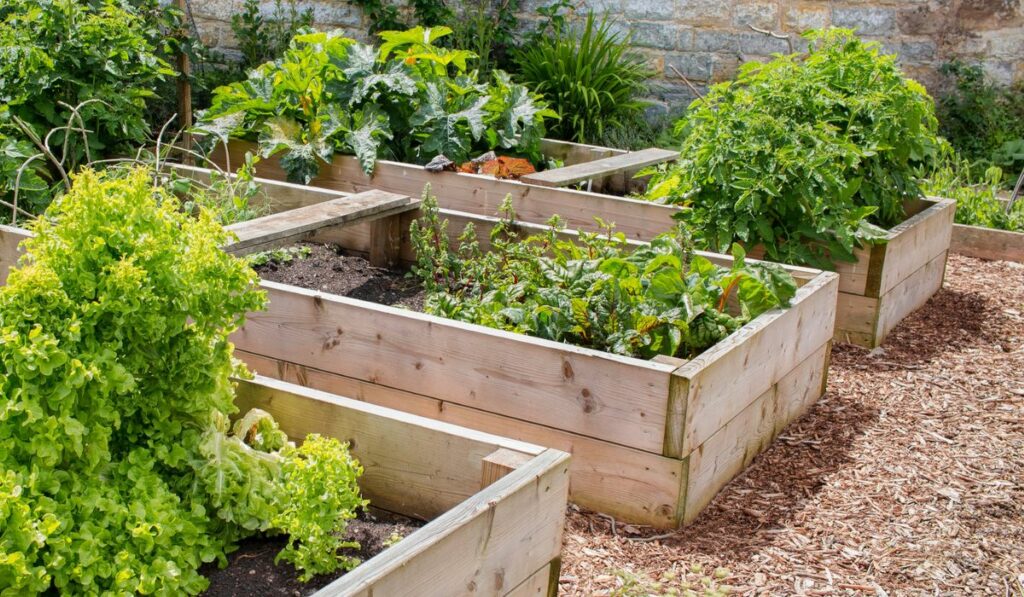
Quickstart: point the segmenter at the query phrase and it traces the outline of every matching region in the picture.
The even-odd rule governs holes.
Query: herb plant
[[[838,261],[854,261],[854,249],[904,219],[903,201],[921,196],[915,172],[933,163],[938,151],[937,125],[930,97],[921,85],[904,77],[892,56],[881,54],[878,43],[861,41],[850,30],[834,29],[805,34],[811,43],[808,53],[780,56],[765,64],[753,63],[742,66],[735,81],[714,85],[705,97],[694,102],[676,128],[683,137],[680,160],[654,174],[645,198],[685,206],[679,217],[694,230],[698,244],[719,251],[738,241],[750,247],[763,246],[768,260],[830,268]]]
[[[347,544],[339,537],[355,510],[363,505],[356,482],[361,470],[341,442],[313,436],[296,449],[266,413],[252,411],[231,425],[228,417],[235,412],[231,374],[238,371],[228,337],[247,313],[265,302],[252,269],[219,249],[231,236],[203,210],[192,216],[180,211],[177,200],[151,185],[151,174],[140,169],[122,178],[85,171],[77,176],[73,188],[33,224],[34,237],[25,242],[26,255],[0,291],[0,583],[4,594],[196,594],[209,584],[197,571],[203,563],[221,561],[239,539],[260,532],[286,532],[291,538],[279,558],[293,563],[309,575],[355,564],[337,550]]]
[[[427,190],[422,207],[423,217],[412,224],[410,234],[418,259],[411,273],[421,279],[427,294],[425,310],[436,315],[624,355],[648,358],[658,355],[692,357],[710,347],[768,309],[787,306],[797,290],[793,278],[777,264],[748,264],[739,245],[735,245],[732,268],[717,267],[704,257],[693,254],[685,229],[680,226],[639,247],[628,244],[621,233],[613,233],[612,226],[599,222],[607,230],[603,234],[581,233],[577,243],[560,238],[560,223],[556,216],[547,232],[519,239],[509,205],[504,206],[505,220],[491,231],[491,251],[482,252],[472,225],[467,226],[455,247],[448,242],[448,221],[439,219],[436,201]],[[732,299],[738,304],[734,310],[728,308]]]
[[[282,59],[258,67],[247,80],[217,89],[211,108],[202,115],[199,129],[222,141],[229,136],[258,139],[262,156],[281,154],[281,164],[292,181],[307,183],[336,152],[357,155],[364,171],[371,174],[377,157],[425,164],[440,153],[461,164],[478,152],[504,147],[537,158],[545,119],[554,115],[526,87],[512,83],[506,73],[495,71],[489,84],[479,82],[469,66],[475,55],[467,51],[441,48],[435,43],[452,32],[446,27],[382,33],[383,43],[379,49],[328,32],[298,35]]]
[[[519,73],[518,80],[542,95],[559,117],[549,132],[553,137],[587,144],[602,137],[606,130],[625,126],[630,119],[642,113],[646,103],[641,99],[648,89],[647,80],[654,74],[642,56],[632,51],[627,36],[614,32],[613,23],[605,17],[600,20],[591,11],[580,28],[573,27],[561,20],[548,21],[551,25],[540,30],[514,54]]]

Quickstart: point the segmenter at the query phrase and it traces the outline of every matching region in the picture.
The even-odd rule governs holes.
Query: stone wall
[[[801,47],[800,31],[835,25],[858,30],[862,36],[880,41],[887,50],[898,53],[905,70],[936,93],[942,81],[936,70],[942,63],[957,57],[982,64],[991,77],[1003,83],[1024,80],[1024,0],[580,0],[597,11],[607,11],[620,29],[631,31],[634,45],[647,56],[659,75],[657,94],[664,106],[687,103],[692,97],[680,74],[699,88],[731,77],[738,65],[746,61],[767,59],[772,53],[789,51],[790,42],[755,31],[752,27],[791,38],[797,48]],[[239,12],[244,0],[191,0],[191,10],[201,34],[208,45],[230,51],[235,42],[230,27],[230,16]],[[298,6],[312,9],[318,28],[341,28],[354,37],[365,39],[368,24],[359,7],[341,0],[295,0]],[[526,28],[535,17],[537,7],[550,0],[521,0],[521,20]],[[274,0],[263,0],[265,12],[272,12]]]

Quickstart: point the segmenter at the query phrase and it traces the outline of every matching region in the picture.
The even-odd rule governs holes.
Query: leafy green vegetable
[[[182,212],[176,199],[151,185],[151,174],[140,169],[122,178],[85,171],[33,226],[34,237],[24,242],[27,253],[0,292],[0,581],[4,594],[198,594],[208,583],[196,572],[203,562],[222,561],[238,539],[257,532],[284,532],[293,534],[280,557],[304,569],[307,575],[354,564],[336,550],[346,545],[339,537],[354,509],[363,505],[355,481],[361,471],[343,444],[315,437],[295,449],[265,413],[249,413],[230,432],[228,416],[235,412],[230,375],[238,370],[228,337],[247,313],[265,302],[252,269],[219,249],[231,236],[203,209],[193,217]]]
[[[998,194],[1004,183],[1004,172],[997,166],[989,166],[980,177],[976,176],[971,165],[966,159],[953,156],[951,150],[941,166],[931,172],[923,183],[923,190],[926,194],[956,200],[955,223],[1011,231],[1024,232],[1024,201],[1017,200],[1009,210]]]
[[[259,66],[247,80],[216,89],[211,108],[202,114],[197,130],[221,141],[228,136],[258,139],[262,156],[282,154],[281,163],[292,181],[307,183],[336,152],[357,155],[364,172],[372,173],[375,160],[381,157],[424,164],[440,153],[457,162],[465,162],[475,153],[497,148],[512,149],[537,159],[545,119],[555,115],[533,94],[500,71],[493,71],[491,84],[479,82],[476,71],[468,70],[474,55],[467,51],[437,47],[437,41],[452,33],[447,27],[419,28],[381,33],[383,43],[379,50],[333,33],[314,33],[297,36],[282,59]]]
[[[696,100],[676,128],[683,135],[682,158],[672,166],[659,169],[650,184],[645,198],[685,206],[680,216],[695,232],[698,244],[720,252],[736,241],[750,247],[763,246],[768,260],[830,268],[838,261],[854,261],[853,249],[876,238],[904,217],[903,201],[922,195],[914,173],[933,162],[937,154],[936,122],[931,100],[922,86],[904,77],[891,55],[880,54],[878,43],[861,41],[850,30],[834,29],[806,34],[812,45],[806,54],[779,56],[767,64],[753,63],[743,66],[735,81],[715,85],[703,99]]]
[[[560,238],[560,223],[555,217],[546,233],[519,239],[515,231],[510,207],[504,206],[506,219],[491,232],[491,251],[482,252],[472,225],[466,226],[455,248],[448,242],[447,221],[439,219],[437,203],[426,191],[420,220],[413,222],[410,233],[418,257],[412,273],[421,279],[428,294],[425,304],[428,313],[619,354],[649,358],[659,354],[692,358],[768,309],[788,305],[797,290],[793,278],[779,265],[746,263],[743,250],[736,244],[732,268],[717,267],[704,257],[693,254],[685,229],[680,227],[638,247],[627,244],[624,236],[603,223],[606,234],[581,233],[577,244]],[[735,300],[739,307],[730,313],[729,300]]]

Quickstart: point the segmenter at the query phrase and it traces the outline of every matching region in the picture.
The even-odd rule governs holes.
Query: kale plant
[[[282,59],[257,67],[247,80],[216,89],[211,107],[201,115],[198,130],[224,142],[229,136],[258,140],[263,157],[281,154],[281,163],[291,181],[308,183],[335,153],[357,155],[364,172],[372,173],[376,159],[383,158],[425,164],[440,153],[460,164],[479,152],[498,148],[511,149],[538,159],[545,118],[554,116],[536,96],[500,71],[493,71],[491,83],[481,83],[469,65],[475,56],[468,51],[440,48],[435,43],[452,32],[446,27],[426,29],[420,27],[404,32],[382,32],[380,49],[331,33],[312,33],[297,36]]]
[[[337,551],[348,544],[339,537],[355,510],[364,505],[355,482],[362,471],[341,442],[312,435],[296,449],[266,413],[252,411],[231,425],[228,417],[236,412],[230,376],[240,368],[233,360],[229,334],[240,325],[246,312],[261,308],[265,299],[249,266],[219,250],[231,235],[202,209],[193,217],[182,212],[176,199],[151,185],[151,174],[140,169],[122,178],[85,171],[77,176],[71,192],[57,199],[33,225],[34,237],[24,242],[26,255],[0,291],[0,586],[5,594],[196,594],[209,584],[197,571],[203,563],[221,561],[239,539],[259,532],[285,532],[291,537],[279,557],[303,569],[305,577],[356,563]]]
[[[703,256],[693,254],[687,232],[680,226],[640,246],[627,244],[625,237],[600,221],[605,233],[581,233],[577,241],[563,240],[557,216],[545,233],[519,239],[507,203],[504,220],[491,231],[491,251],[482,251],[471,223],[465,228],[455,248],[448,242],[448,221],[439,218],[436,200],[427,191],[423,200],[423,217],[413,223],[410,234],[418,258],[412,274],[420,278],[427,292],[425,311],[444,317],[629,356],[648,358],[658,355],[692,357],[709,348],[763,312],[776,307],[788,306],[797,289],[793,278],[778,264],[748,264],[739,245],[734,246],[734,263],[729,269],[715,265]]]
[[[811,44],[807,54],[779,55],[766,64],[752,63],[742,67],[735,81],[714,85],[705,97],[694,102],[676,129],[683,136],[681,160],[656,172],[646,194],[647,199],[685,206],[679,217],[694,230],[698,244],[720,252],[736,241],[750,247],[763,246],[769,260],[831,268],[838,261],[854,261],[853,251],[864,242],[874,240],[904,218],[904,201],[922,196],[914,172],[932,163],[937,153],[937,125],[931,100],[922,86],[904,76],[896,65],[896,56],[881,54],[878,43],[859,40],[850,30],[835,29],[805,34]]]

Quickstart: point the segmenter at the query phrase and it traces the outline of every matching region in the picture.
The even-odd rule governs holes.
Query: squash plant
[[[714,85],[677,124],[677,132],[683,136],[680,161],[655,173],[645,198],[685,206],[679,217],[694,230],[699,245],[721,251],[734,242],[763,247],[768,260],[830,268],[838,261],[854,261],[853,249],[876,238],[904,218],[903,201],[922,195],[914,172],[932,163],[938,152],[937,124],[932,101],[922,86],[904,77],[892,55],[883,55],[877,42],[860,41],[850,30],[833,29],[806,33],[811,46],[805,54],[779,55],[769,62],[745,64],[734,81]]]
[[[648,358],[658,355],[694,357],[771,308],[788,306],[798,287],[790,275],[778,264],[747,264],[742,248],[735,244],[732,268],[718,267],[704,257],[693,254],[689,237],[681,225],[639,247],[629,245],[623,235],[601,221],[605,233],[581,233],[577,243],[560,238],[561,224],[556,216],[545,233],[519,239],[511,209],[506,202],[503,221],[491,231],[491,251],[481,251],[472,224],[467,225],[455,247],[448,242],[447,221],[439,219],[437,203],[427,190],[422,206],[423,216],[409,230],[418,260],[411,273],[420,278],[427,292],[425,311],[444,317],[629,356]],[[733,310],[728,307],[733,298],[737,302]]]
[[[544,119],[555,115],[526,87],[512,83],[507,74],[494,70],[491,81],[482,83],[470,65],[475,56],[469,51],[437,47],[436,42],[452,32],[447,27],[419,28],[380,33],[383,43],[378,49],[332,33],[312,33],[296,36],[283,58],[256,68],[247,80],[215,89],[211,107],[201,114],[197,130],[225,142],[230,136],[258,140],[263,157],[281,153],[281,162],[291,181],[307,183],[336,152],[357,156],[365,173],[372,173],[376,159],[383,158],[425,164],[440,153],[460,164],[477,153],[496,148],[511,149],[539,160],[539,140],[544,136]]]
[[[25,242],[26,255],[0,291],[0,585],[2,594],[196,594],[209,584],[197,571],[204,562],[222,561],[239,539],[260,532],[284,532],[291,538],[279,557],[303,569],[306,577],[356,563],[338,552],[347,520],[363,505],[356,482],[361,470],[343,443],[313,435],[296,449],[267,414],[254,410],[231,425],[228,417],[235,412],[230,374],[239,371],[228,337],[249,310],[261,308],[265,299],[249,266],[218,249],[231,236],[203,209],[194,217],[184,214],[173,196],[151,186],[151,173],[139,169],[122,178],[85,171],[76,177],[71,192],[56,200],[33,226],[34,237]]]

